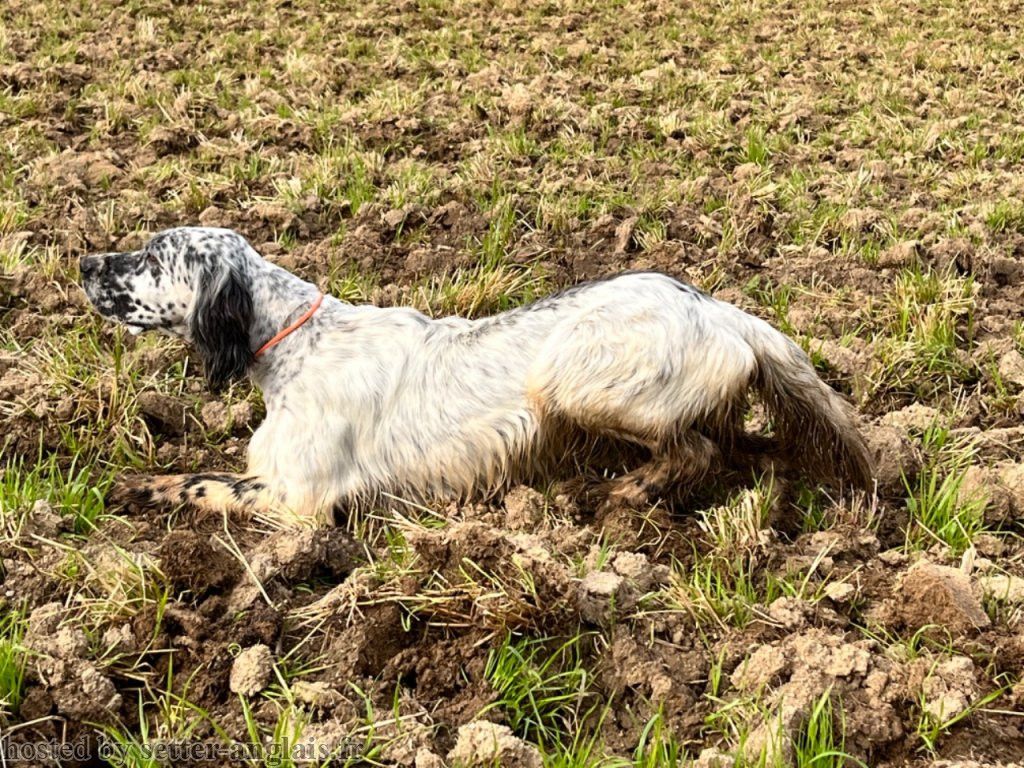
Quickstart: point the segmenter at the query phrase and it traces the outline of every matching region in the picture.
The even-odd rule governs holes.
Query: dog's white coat
[[[271,482],[292,510],[326,509],[341,501],[386,492],[423,496],[460,496],[500,482],[508,469],[537,445],[548,416],[559,416],[597,432],[606,431],[644,443],[695,423],[747,386],[757,364],[748,337],[772,341],[778,334],[761,321],[658,274],[631,274],[582,287],[541,307],[474,321],[451,318],[432,320],[413,310],[350,306],[329,298],[321,308],[319,322],[328,327],[291,377],[282,382],[255,369],[255,379],[263,390],[268,413],[249,445],[249,472]],[[290,355],[289,343],[301,344],[302,328],[267,354]]]

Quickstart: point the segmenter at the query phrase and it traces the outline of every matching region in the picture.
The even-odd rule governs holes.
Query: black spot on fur
[[[233,487],[233,491],[236,498],[240,498],[247,493],[252,493],[261,491],[265,489],[265,483],[259,481],[254,478],[243,478],[234,482]]]
[[[141,504],[150,503],[154,497],[154,491],[150,488],[138,488],[133,491],[131,500]]]

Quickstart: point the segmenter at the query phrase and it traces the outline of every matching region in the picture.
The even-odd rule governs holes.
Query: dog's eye
[[[145,263],[149,266],[158,266],[160,262],[158,258],[155,254],[151,253],[147,253],[145,256]]]

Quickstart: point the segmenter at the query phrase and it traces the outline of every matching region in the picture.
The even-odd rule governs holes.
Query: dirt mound
[[[572,541],[561,541],[557,552],[552,538],[520,533],[511,534],[482,522],[467,520],[436,530],[425,529],[412,532],[408,543],[419,557],[425,578],[416,590],[414,598],[428,600],[431,589],[442,588],[449,597],[440,608],[441,617],[459,618],[472,625],[504,627],[563,625],[573,617],[575,591],[572,574],[565,559],[573,554]]]
[[[253,696],[265,689],[271,680],[273,672],[274,658],[269,648],[262,644],[258,644],[244,650],[236,657],[232,666],[229,681],[229,689],[234,693],[246,696]]]
[[[32,673],[45,688],[53,707],[59,714],[80,722],[106,720],[120,711],[123,701],[113,682],[88,658],[89,640],[81,628],[62,624],[70,613],[59,603],[50,603],[35,609],[28,618],[24,644],[33,657]]]
[[[812,628],[755,650],[732,676],[732,683],[740,692],[769,691],[764,700],[769,710],[762,723],[755,728],[745,746],[749,759],[758,759],[764,754],[770,762],[780,758],[787,763],[793,759],[794,742],[822,698],[835,697],[842,701],[846,720],[847,748],[853,747],[852,754],[863,755],[883,749],[904,735],[902,719],[896,707],[906,698],[905,672],[881,654],[876,644],[869,640],[846,642],[842,637]]]

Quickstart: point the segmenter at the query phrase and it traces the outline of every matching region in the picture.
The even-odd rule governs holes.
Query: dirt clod
[[[1010,350],[1001,357],[998,362],[998,372],[1003,381],[1018,387],[1024,387],[1024,356],[1018,350]]]
[[[629,591],[624,578],[615,573],[606,571],[592,571],[586,575],[580,584],[578,599],[579,611],[583,619],[594,624],[604,624],[615,620],[616,611],[628,611],[630,598]]]
[[[922,433],[931,426],[941,423],[942,418],[938,409],[919,403],[913,403],[900,410],[887,413],[879,422],[884,425],[894,427],[908,433],[913,432]]]
[[[504,500],[508,527],[514,530],[531,531],[536,529],[543,521],[546,505],[544,497],[535,490],[525,486],[517,486],[509,491]]]
[[[976,699],[979,693],[977,674],[974,664],[969,658],[962,656],[956,656],[947,659],[937,660],[927,657],[917,659],[910,665],[908,685],[911,690],[919,693],[924,711],[940,723],[948,722],[965,712]]]
[[[985,521],[991,525],[999,525],[1024,516],[1024,464],[1012,462],[999,462],[992,466],[984,466],[974,465],[968,468],[959,490],[959,498],[965,501],[979,500],[985,503]]]
[[[231,430],[238,430],[243,429],[249,425],[253,417],[252,405],[247,402],[235,403],[229,407],[223,403],[215,400],[207,403],[201,408],[200,417],[206,428],[218,433],[225,433]]]
[[[696,760],[693,764],[693,768],[733,768],[736,762],[735,757],[716,748],[713,747],[702,750]]]
[[[421,747],[417,752],[415,757],[414,768],[446,768],[444,761],[441,757],[432,751],[425,747]]]
[[[985,595],[997,600],[1015,604],[1024,603],[1024,578],[1012,575],[990,575],[979,578],[979,584],[982,591]]]
[[[920,451],[908,438],[903,429],[890,425],[879,425],[866,428],[865,436],[875,469],[875,476],[881,490],[902,489],[904,477],[912,477],[916,475],[922,464]]]
[[[292,583],[320,576],[341,580],[364,560],[365,554],[359,543],[339,528],[305,528],[280,530],[265,537],[248,555],[248,567],[229,595],[229,604],[233,610],[241,610],[261,599],[265,599],[265,589],[277,582]]]
[[[25,523],[25,529],[41,536],[53,539],[61,532],[69,529],[69,520],[57,514],[50,503],[42,498],[34,503]]]
[[[746,746],[748,756],[755,759],[763,752],[774,758],[789,760],[793,747],[791,739],[823,695],[843,702],[851,748],[862,754],[898,739],[904,731],[896,705],[905,696],[904,673],[869,640],[858,640],[850,642],[817,628],[810,628],[758,649],[733,673],[732,680],[740,691],[763,691],[772,713],[763,723],[754,729]],[[779,738],[779,723],[784,734]]]
[[[229,685],[231,692],[247,696],[254,696],[265,688],[270,682],[273,669],[273,656],[269,648],[262,644],[257,644],[241,652],[234,661],[231,671]]]
[[[906,572],[899,587],[899,613],[902,620],[908,627],[918,629],[931,625],[938,625],[955,634],[973,632],[988,627],[991,622],[984,610],[968,576],[958,569],[921,560]]]
[[[831,600],[836,603],[847,603],[854,598],[857,592],[856,586],[847,582],[831,582],[824,587],[825,595]]]
[[[138,401],[139,409],[156,431],[171,436],[180,436],[186,431],[190,423],[189,410],[188,406],[177,398],[151,391],[145,391],[139,395]]]
[[[458,731],[456,744],[446,757],[452,765],[462,768],[486,768],[496,764],[508,768],[541,768],[543,764],[539,751],[534,747],[514,736],[511,730],[506,726],[484,721],[475,721],[461,726]]]
[[[296,701],[309,706],[324,709],[330,709],[341,703],[345,699],[340,693],[321,681],[305,681],[299,680],[292,685],[291,689]]]
[[[179,529],[169,533],[157,551],[164,572],[173,586],[180,591],[188,591],[195,597],[202,597],[213,591],[222,590],[234,583],[242,574],[242,567],[233,557],[209,537],[187,529]]]
[[[122,702],[122,697],[110,679],[102,674],[95,666],[85,662],[78,671],[76,676],[68,680],[66,684],[54,690],[53,697],[58,711],[71,718],[78,720],[108,721],[117,715]]]

